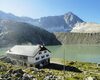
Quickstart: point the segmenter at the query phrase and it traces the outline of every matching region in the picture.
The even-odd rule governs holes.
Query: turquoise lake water
[[[64,56],[66,60],[73,61],[89,62],[96,63],[100,63],[100,45],[60,45],[58,46],[46,46],[52,53],[52,57],[55,58],[59,58],[64,59]]]
[[[84,45],[80,44],[82,45],[65,45],[51,46],[45,46],[51,51],[52,55],[52,58],[59,58],[64,59],[65,57],[66,60],[73,61],[88,62],[96,63],[100,63],[100,45]],[[5,55],[5,52],[10,48],[0,48],[0,55]]]

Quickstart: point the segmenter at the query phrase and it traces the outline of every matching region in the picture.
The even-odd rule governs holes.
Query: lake
[[[8,49],[9,48],[0,48],[0,56],[2,55],[6,55],[5,54]]]
[[[100,45],[86,45],[80,44],[82,45],[66,45],[52,46],[46,46],[52,53],[52,58],[59,58],[64,59],[65,57],[66,60],[73,61],[90,62],[95,63],[100,63]]]
[[[51,46],[46,46],[52,53],[52,58],[59,58],[64,60],[64,56],[66,60],[73,61],[88,62],[96,63],[100,63],[100,45],[85,45],[81,44],[79,45],[65,45]],[[5,53],[9,48],[0,48],[0,55],[4,55]]]

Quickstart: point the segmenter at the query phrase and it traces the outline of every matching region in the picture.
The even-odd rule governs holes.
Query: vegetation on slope
[[[41,69],[36,68],[32,67],[27,67],[23,66],[13,65],[9,63],[3,62],[5,61],[0,61],[0,78],[6,80],[4,79],[9,80],[27,80],[25,79],[30,80],[34,80],[32,79],[37,80],[86,80],[86,78],[90,77],[95,79],[96,80],[100,80],[100,68],[99,64],[97,67],[97,64],[89,63],[77,62],[69,61],[65,61],[65,71],[63,70],[64,68],[63,61],[62,64],[56,63],[52,63],[48,65]]]
[[[47,45],[60,44],[60,42],[55,38],[57,37],[53,36],[55,35],[45,30],[29,24],[20,22],[16,22],[7,20],[0,20],[0,30],[1,28],[0,35],[0,47],[5,46],[9,46],[19,44],[31,44],[29,43],[34,44],[43,44]]]
[[[100,33],[62,33],[64,32],[57,33],[57,32],[53,34],[56,36],[57,40],[58,40],[63,44],[100,44]]]

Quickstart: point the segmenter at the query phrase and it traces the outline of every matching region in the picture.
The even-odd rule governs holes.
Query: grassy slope
[[[65,33],[61,32],[58,32],[54,33],[54,34],[59,41],[63,44],[100,44],[100,36],[99,38],[100,34],[100,33]]]
[[[66,66],[70,66],[71,67],[72,66],[77,68],[83,71],[82,73],[79,73],[71,71],[65,71],[65,72],[64,74],[63,70],[47,69],[49,68],[40,69],[45,73],[39,72],[35,73],[35,72],[30,70],[32,69],[28,67],[28,68],[23,67],[21,66],[13,65],[6,63],[5,63],[1,61],[0,62],[0,66],[4,66],[6,68],[2,71],[1,69],[0,74],[6,74],[8,70],[13,69],[13,70],[20,69],[24,70],[25,72],[29,74],[34,75],[34,77],[35,77],[39,80],[43,80],[43,79],[45,76],[46,75],[49,73],[60,77],[63,78],[58,80],[63,80],[64,76],[65,78],[65,80],[82,80],[87,77],[90,76],[95,77],[98,79],[96,80],[100,80],[100,72],[99,74],[100,70],[100,67],[95,66],[98,64],[85,63],[79,62],[74,62],[66,61],[65,64]]]

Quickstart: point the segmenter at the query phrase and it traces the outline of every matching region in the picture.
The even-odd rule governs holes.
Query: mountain
[[[9,20],[17,21],[21,19],[20,18],[10,13],[7,13],[0,11],[0,19]]]
[[[60,44],[60,43],[53,34],[45,30],[40,28],[27,23],[19,22],[12,21],[8,20],[0,20],[0,47],[11,46],[18,44],[38,44],[53,45]]]
[[[51,32],[67,32],[71,31],[74,26],[76,23],[81,23],[85,21],[82,20],[77,16],[71,12],[69,12],[63,15],[58,16],[54,16],[42,17],[38,19],[34,19],[27,17],[19,17],[14,15],[10,13],[5,13],[1,11],[0,12],[0,19],[13,20],[11,21],[23,22],[28,23],[33,25],[38,26],[47,30]]]
[[[100,31],[100,24],[93,23],[89,23],[83,22],[85,23],[77,23],[74,28],[73,28],[71,32],[78,33],[99,33]]]
[[[54,16],[42,17],[42,18],[34,20],[35,24],[34,22],[33,24],[41,27],[51,32],[69,32],[73,27],[76,23],[80,23],[85,22],[71,12],[67,12],[69,13],[64,14],[66,15]]]

